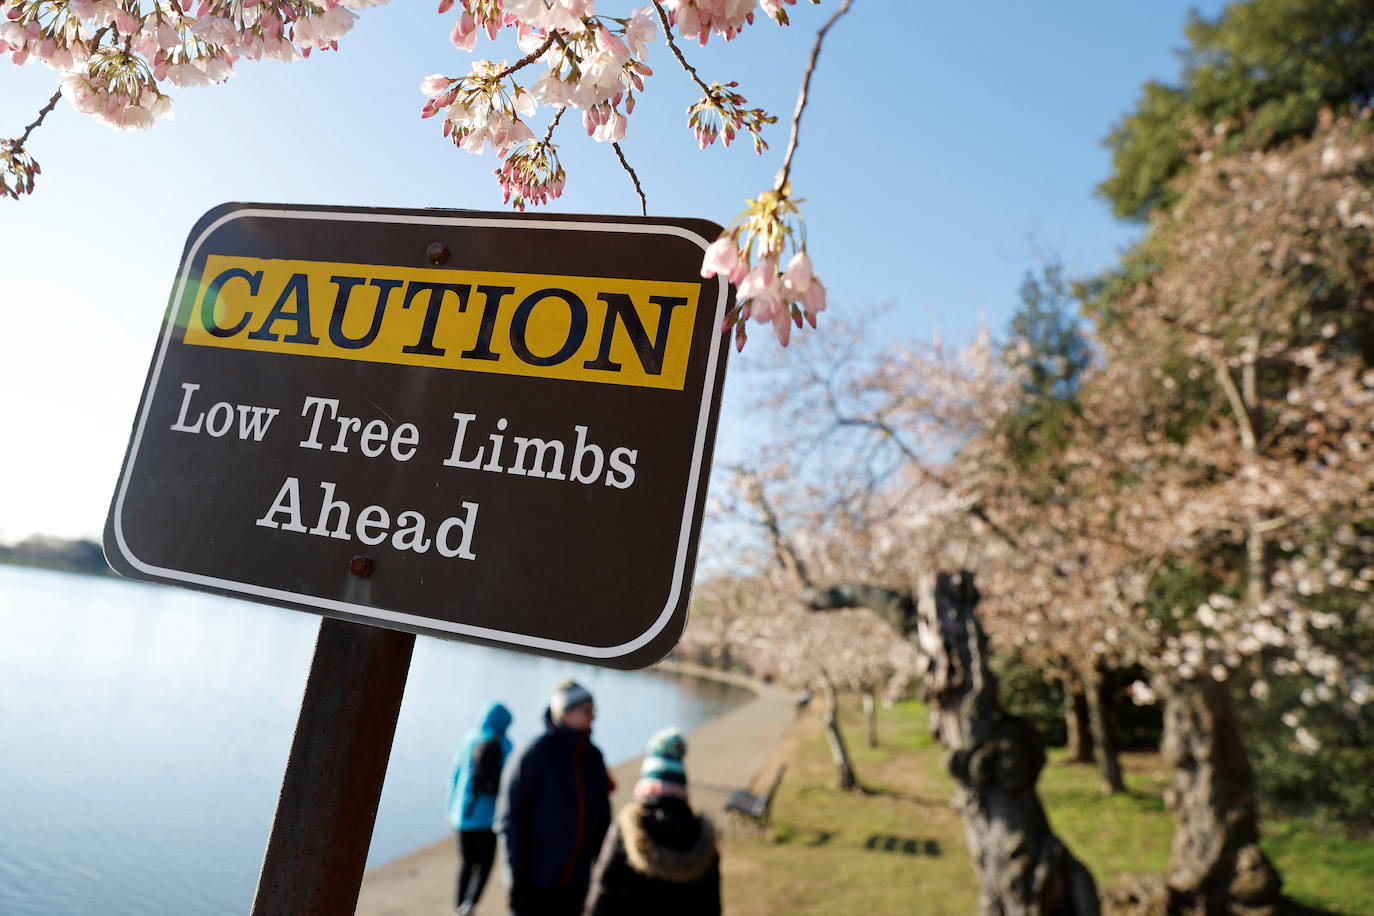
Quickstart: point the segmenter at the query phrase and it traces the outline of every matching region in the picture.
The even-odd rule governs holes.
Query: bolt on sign
[[[122,575],[235,596],[386,627],[627,668],[649,665],[672,649],[685,624],[728,349],[719,328],[733,297],[727,283],[699,276],[703,251],[721,228],[703,220],[231,204],[207,212],[189,234],[103,536],[108,561]]]

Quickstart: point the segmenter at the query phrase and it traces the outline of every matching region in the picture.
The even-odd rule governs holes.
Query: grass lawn
[[[888,913],[969,914],[976,912],[977,883],[965,844],[962,821],[949,806],[953,785],[941,766],[943,751],[928,737],[926,709],[915,702],[880,711],[878,748],[864,747],[862,716],[856,699],[845,699],[840,719],[856,772],[867,792],[838,792],[817,708],[806,711],[785,739],[767,777],[784,761],[789,768],[774,803],[771,834],[765,837],[746,830],[730,830],[722,843],[725,907],[730,914],[810,914],[879,916]],[[1126,754],[1121,758],[1130,795],[1104,796],[1094,767],[1064,764],[1062,754],[1053,752],[1038,787],[1055,831],[1093,872],[1101,887],[1118,883],[1130,875],[1162,872],[1167,862],[1173,825],[1160,796],[1169,775],[1155,754]],[[1342,916],[1374,916],[1374,841],[1356,842],[1290,820],[1265,822],[1264,847],[1284,876],[1286,892],[1301,904]]]

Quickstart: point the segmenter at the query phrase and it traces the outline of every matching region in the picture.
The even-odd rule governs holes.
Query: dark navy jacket
[[[531,893],[538,895],[559,888],[587,889],[591,871],[610,823],[609,784],[604,758],[586,732],[576,732],[559,723],[524,749],[508,771],[498,819],[511,876],[512,901]]]

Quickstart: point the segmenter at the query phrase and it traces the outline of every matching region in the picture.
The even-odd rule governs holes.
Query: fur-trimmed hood
[[[687,813],[699,826],[698,838],[688,849],[680,850],[663,845],[653,834],[664,834],[664,827],[671,828],[667,821],[677,813],[658,806],[634,802],[621,809],[617,819],[627,860],[634,870],[649,877],[681,884],[694,882],[703,876],[717,857],[715,829],[708,818]]]

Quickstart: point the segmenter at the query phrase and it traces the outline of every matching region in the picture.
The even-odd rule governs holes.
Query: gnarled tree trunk
[[[844,740],[838,725],[837,714],[837,701],[834,686],[829,677],[825,675],[823,682],[826,701],[825,710],[825,726],[826,734],[836,772],[836,787],[845,791],[853,790],[858,786]]]
[[[1083,684],[1093,744],[1093,755],[1098,764],[1105,788],[1109,793],[1122,793],[1126,792],[1119,762],[1119,757],[1106,712],[1105,680],[1099,667],[1095,664],[1083,666],[1079,674]]]
[[[1068,763],[1088,763],[1093,761],[1093,747],[1091,729],[1088,718],[1088,707],[1082,680],[1073,672],[1063,677],[1063,683],[1067,740]]]
[[[1081,916],[1100,913],[1100,904],[1093,876],[1054,834],[1034,788],[1046,758],[1033,727],[1025,719],[1005,713],[998,703],[995,678],[987,665],[987,639],[973,612],[979,597],[969,572],[923,578],[917,604],[919,621],[918,638],[929,661],[926,683],[933,735],[949,749],[945,764],[956,781],[955,806],[963,817],[969,846],[980,881],[979,912],[983,916]]]
[[[1259,847],[1253,775],[1244,750],[1229,687],[1209,678],[1170,683],[1166,698],[1162,755],[1175,771],[1173,783],[1164,796],[1177,821],[1166,879],[1171,910],[1213,916],[1260,916],[1277,912],[1281,897],[1281,878]]]

